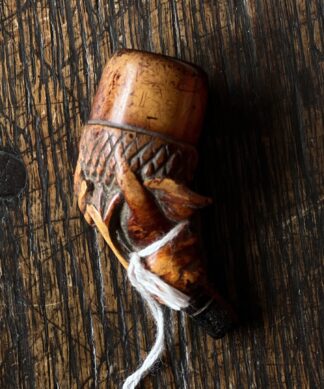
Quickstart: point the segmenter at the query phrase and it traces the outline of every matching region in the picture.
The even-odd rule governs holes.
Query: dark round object
[[[26,170],[24,165],[22,161],[15,155],[9,152],[0,150],[0,199],[7,199],[19,196],[20,193],[22,192],[26,185]]]
[[[208,295],[202,293],[192,300],[189,307],[185,310],[194,321],[204,328],[209,335],[216,339],[221,338],[228,332],[233,329],[237,322],[237,318],[234,312],[223,300],[219,295],[215,295],[213,299]]]

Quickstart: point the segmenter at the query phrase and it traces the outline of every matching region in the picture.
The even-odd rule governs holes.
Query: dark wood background
[[[93,96],[104,64],[116,49],[124,47],[147,50],[179,57],[202,66],[209,75],[210,97],[204,132],[199,148],[201,159],[195,183],[201,193],[214,196],[214,205],[203,213],[204,241],[211,279],[236,307],[241,317],[240,326],[222,340],[214,341],[183,315],[167,312],[167,348],[159,366],[142,384],[146,388],[320,388],[324,383],[320,304],[323,300],[323,207],[324,195],[323,66],[324,62],[323,5],[320,0],[247,0],[189,1],[35,0],[2,0],[0,7],[0,146],[15,151],[27,168],[27,188],[19,199],[0,198],[0,388],[119,388],[125,377],[135,369],[154,340],[154,326],[140,298],[131,288],[121,267],[97,233],[86,224],[77,208],[72,188],[72,183],[82,125],[87,119]]]

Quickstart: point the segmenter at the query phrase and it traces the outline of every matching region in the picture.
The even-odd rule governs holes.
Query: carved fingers
[[[84,216],[88,224],[93,225],[93,221],[90,215],[87,211],[87,205],[89,201],[89,192],[90,194],[92,188],[89,187],[89,183],[85,180],[81,167],[80,162],[78,161],[74,177],[74,190],[77,195],[77,200],[79,209],[80,209]]]
[[[212,203],[212,199],[197,194],[189,189],[185,186],[174,181],[174,180],[167,178],[152,178],[144,181],[144,185],[152,191],[159,202],[163,210],[169,219],[178,222],[190,218],[195,211]]]
[[[126,161],[123,157],[123,151],[121,146],[116,148],[115,153],[116,166],[115,171],[117,183],[123,194],[126,202],[129,208],[129,213],[127,223],[129,237],[135,242],[135,244],[143,246],[157,239],[162,234],[166,233],[170,229],[171,224],[163,214],[152,196],[137,178]]]

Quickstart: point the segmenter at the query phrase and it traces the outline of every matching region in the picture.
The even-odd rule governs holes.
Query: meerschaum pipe
[[[122,265],[127,269],[130,252],[139,250],[164,236],[178,223],[187,220],[191,222],[173,240],[145,259],[145,266],[171,286],[190,296],[191,302],[186,311],[215,337],[221,337],[233,324],[234,316],[231,310],[218,294],[208,284],[193,223],[191,217],[198,209],[211,203],[210,199],[193,192],[187,187],[192,178],[197,160],[195,146],[201,130],[207,98],[207,82],[205,74],[198,68],[190,64],[161,55],[131,50],[121,50],[113,56],[104,69],[97,93],[94,99],[89,121],[84,128],[80,144],[80,152],[75,174],[75,191],[78,197],[78,204],[88,223],[95,224]]]

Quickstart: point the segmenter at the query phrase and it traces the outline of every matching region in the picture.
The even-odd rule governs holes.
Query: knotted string
[[[123,385],[123,389],[134,389],[141,379],[147,374],[149,370],[159,358],[164,349],[164,317],[161,305],[156,299],[157,298],[169,307],[175,310],[180,310],[188,307],[190,298],[180,291],[167,284],[159,277],[145,268],[141,258],[146,257],[156,252],[162,247],[174,239],[187,224],[189,222],[181,222],[162,238],[142,250],[131,253],[128,271],[128,277],[131,283],[141,295],[148,306],[154,319],[157,329],[155,342],[143,363],[134,373],[127,378]]]

